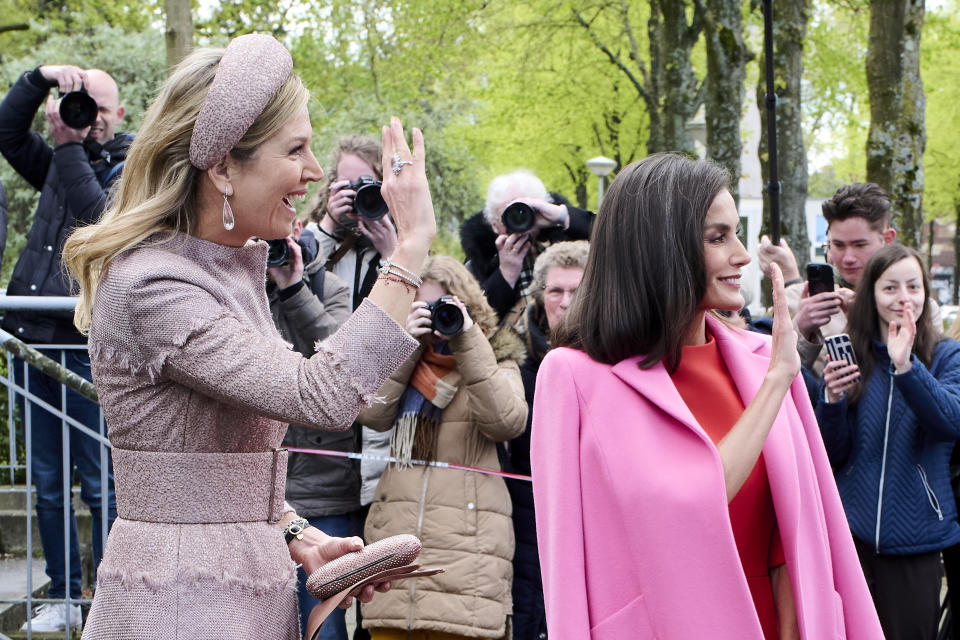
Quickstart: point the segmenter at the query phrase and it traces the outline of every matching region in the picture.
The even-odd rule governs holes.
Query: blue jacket
[[[836,404],[826,403],[823,392],[819,394],[816,412],[830,460],[834,468],[839,491],[853,535],[883,554],[913,554],[942,549],[960,541],[960,528],[950,483],[949,460],[956,439],[960,438],[960,342],[945,339],[935,346],[931,368],[927,368],[912,354],[912,368],[904,374],[894,374],[885,344],[875,343],[876,365],[856,406],[848,407],[845,398]]]

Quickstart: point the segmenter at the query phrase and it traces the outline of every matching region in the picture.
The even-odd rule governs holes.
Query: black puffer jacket
[[[512,288],[503,277],[499,269],[499,257],[495,244],[497,236],[481,211],[466,220],[460,229],[461,245],[465,254],[466,266],[478,281],[486,295],[489,302],[501,319],[510,311],[522,295],[518,285]],[[541,230],[537,241],[545,246],[560,241],[589,239],[592,224],[596,217],[593,213],[567,205],[570,221],[568,229],[553,229]]]
[[[307,357],[315,353],[314,345],[334,332],[351,314],[350,288],[333,273],[323,272],[325,257],[305,266],[302,284],[281,292],[268,285],[268,299],[275,324],[285,340],[290,341],[298,352]],[[300,453],[289,453],[285,497],[300,516],[310,518],[348,513],[360,508],[360,462],[348,458]],[[360,450],[360,426],[355,424],[349,430],[337,432],[290,425],[282,442],[285,447],[355,452]]]
[[[67,237],[77,225],[93,223],[99,218],[105,206],[109,187],[119,174],[113,170],[124,160],[133,135],[119,133],[102,148],[96,145],[96,160],[91,160],[93,150],[79,143],[68,143],[52,147],[38,134],[30,130],[33,118],[48,95],[49,86],[38,70],[22,74],[0,104],[0,152],[17,172],[41,193],[25,249],[19,258],[7,289],[9,295],[67,296],[72,294],[72,285],[61,262],[62,247]],[[2,327],[21,339],[38,343],[84,343],[85,339],[72,325],[72,312],[7,312]]]
[[[513,506],[513,523],[516,543],[513,561],[514,577],[512,588],[514,609],[513,614],[513,640],[542,640],[547,638],[547,631],[541,574],[539,562],[535,515],[532,485],[529,481],[506,479]],[[541,305],[534,303],[529,305],[525,313],[523,325],[527,356],[519,368],[529,409],[525,432],[510,442],[508,447],[501,447],[504,471],[525,475],[531,475],[530,456],[530,444],[534,395],[537,374],[542,360],[549,349],[546,316]]]
[[[7,200],[6,191],[4,185],[0,182],[0,263],[2,263],[2,258],[5,250],[7,238],[8,217]]]

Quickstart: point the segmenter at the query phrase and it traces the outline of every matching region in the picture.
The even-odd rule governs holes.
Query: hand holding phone
[[[824,338],[829,361],[824,370],[824,380],[826,384],[827,401],[833,403],[838,402],[845,392],[860,381],[860,374],[850,336],[844,333]]]

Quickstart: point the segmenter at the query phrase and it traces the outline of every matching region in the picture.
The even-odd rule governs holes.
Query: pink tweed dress
[[[366,300],[338,332],[320,344],[316,355],[309,360],[288,348],[273,327],[264,287],[266,243],[231,248],[180,234],[165,239],[156,237],[115,259],[99,285],[93,309],[89,346],[93,373],[112,444],[118,511],[98,573],[96,594],[83,639],[202,639],[209,638],[298,640],[295,568],[275,521],[284,509],[285,452],[278,450],[288,422],[339,431],[348,428],[359,410],[370,402],[391,373],[413,353],[418,343],[376,305]]]

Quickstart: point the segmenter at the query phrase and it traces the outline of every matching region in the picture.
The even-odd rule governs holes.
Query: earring
[[[233,212],[228,200],[228,196],[225,190],[223,194],[222,223],[225,230],[229,231],[233,229],[235,225],[235,221]]]

